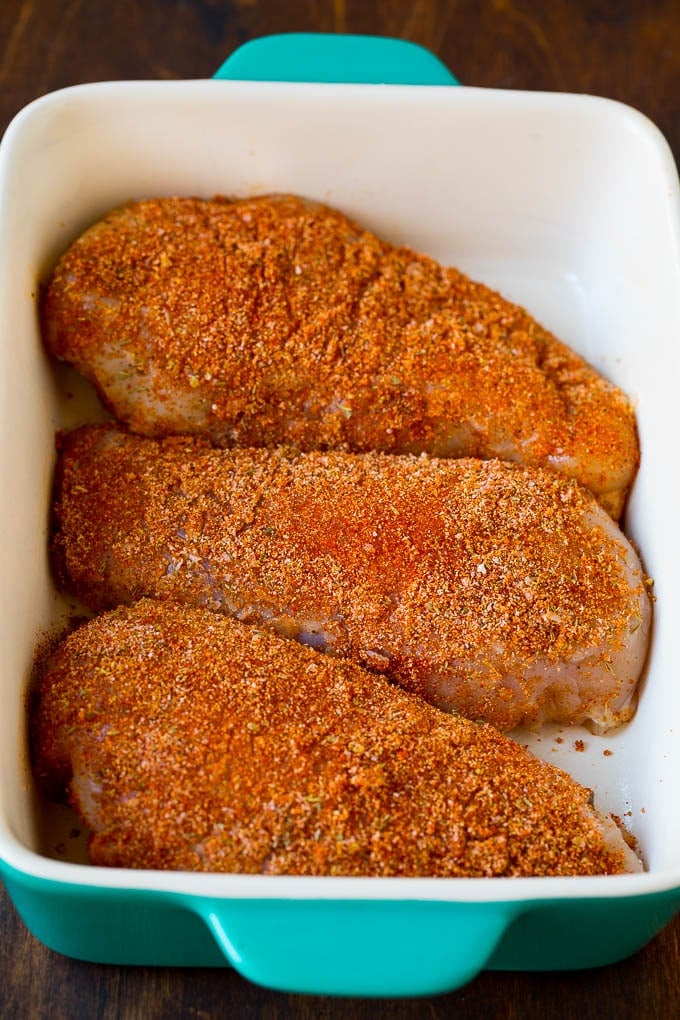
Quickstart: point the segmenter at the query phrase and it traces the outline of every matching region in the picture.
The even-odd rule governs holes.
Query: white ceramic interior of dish
[[[518,738],[595,790],[598,805],[620,816],[637,841],[648,872],[622,879],[577,879],[585,892],[642,891],[680,885],[680,703],[674,621],[679,618],[680,548],[674,523],[680,501],[680,255],[677,175],[668,148],[656,128],[636,111],[609,101],[588,97],[459,88],[205,82],[108,83],[63,90],[32,104],[12,123],[0,151],[0,492],[3,544],[0,590],[0,856],[19,869],[82,883],[102,881],[102,870],[87,866],[64,868],[64,862],[84,860],[82,839],[69,839],[73,816],[42,804],[33,790],[26,750],[25,693],[37,645],[60,625],[71,607],[53,591],[46,554],[54,429],[98,417],[97,401],[67,372],[53,369],[41,348],[36,308],[38,289],[58,256],[81,230],[118,203],[146,196],[294,192],[332,203],[385,238],[458,266],[519,302],[631,395],[637,407],[643,462],[626,515],[625,530],[638,546],[657,595],[652,647],[637,716],[623,729],[599,738],[582,729],[555,729]],[[108,871],[106,883],[184,887],[261,896],[273,891],[271,877],[149,875]],[[574,886],[551,879],[436,882],[436,895],[478,898],[574,894]],[[418,880],[368,880],[360,895],[417,895]],[[346,879],[298,879],[286,888],[294,896],[324,895]]]

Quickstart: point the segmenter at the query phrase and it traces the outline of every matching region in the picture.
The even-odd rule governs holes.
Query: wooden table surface
[[[680,164],[680,8],[676,0],[550,0],[372,0],[302,0],[286,4],[270,0],[33,0],[2,0],[0,7],[0,133],[27,101],[69,84],[108,79],[178,79],[208,77],[239,44],[263,34],[288,31],[352,32],[389,35],[409,39],[432,49],[465,84],[516,89],[586,92],[621,100],[644,112],[661,128]],[[4,1018],[138,1018],[286,1017],[346,1020],[434,1018],[580,1018],[670,1018],[680,1016],[680,917],[631,960],[594,971],[538,974],[484,973],[462,990],[433,999],[369,1001],[287,995],[252,986],[232,970],[131,968],[83,964],[51,953],[26,932],[5,892],[0,890],[0,1015]]]

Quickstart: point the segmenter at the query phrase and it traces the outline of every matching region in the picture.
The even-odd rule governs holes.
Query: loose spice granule
[[[445,714],[350,663],[332,659],[274,635],[203,610],[144,600],[89,621],[68,637],[45,664],[31,723],[34,772],[51,796],[67,795],[93,832],[89,853],[94,864],[130,867],[275,874],[497,876],[618,873],[634,865],[619,834],[603,836],[603,825],[589,806],[590,792],[490,727]]]

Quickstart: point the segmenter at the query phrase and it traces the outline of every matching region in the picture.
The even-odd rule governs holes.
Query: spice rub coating
[[[67,797],[92,831],[89,853],[93,864],[140,868],[301,875],[456,876],[513,876],[617,873],[641,867],[610,820],[606,824],[589,805],[590,792],[489,726],[447,715],[352,664],[330,658],[279,637],[203,610],[146,600],[91,620],[67,637],[44,666],[31,726],[35,776],[52,797]]]
[[[639,463],[635,419],[626,397],[522,309],[481,284],[407,248],[391,246],[329,207],[288,195],[239,200],[170,198],[141,201],[113,212],[78,239],[60,261],[48,288],[42,311],[47,349],[85,374],[117,418],[142,435],[205,434],[220,447],[292,444],[303,450],[332,448],[506,459],[553,469],[584,484],[617,519]]]
[[[52,557],[59,584],[96,611],[131,602],[144,595],[197,605],[264,626],[337,657],[349,658],[446,708],[507,730],[521,724],[586,723],[602,731],[628,720],[634,712],[636,684],[645,659],[652,612],[637,554],[608,515],[583,488],[552,473],[496,460],[442,460],[425,456],[214,449],[206,441],[185,436],[154,440],[132,435],[115,426],[86,426],[61,436],[54,495]]]

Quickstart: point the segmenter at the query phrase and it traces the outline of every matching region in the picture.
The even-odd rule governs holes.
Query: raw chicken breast
[[[84,427],[62,437],[55,487],[52,552],[59,584],[97,611],[147,595],[201,606],[270,628],[334,656],[352,659],[447,709],[508,729],[545,723],[585,723],[602,731],[628,720],[634,711],[636,684],[646,656],[652,610],[638,556],[613,521],[584,489],[547,471],[500,461],[364,454],[213,449],[206,441],[189,438],[144,439],[112,426]]]
[[[641,869],[618,830],[590,807],[590,793],[560,770],[536,758],[491,727],[445,714],[351,663],[335,660],[282,638],[199,609],[145,600],[92,620],[65,639],[46,664],[32,718],[34,771],[52,796],[67,796],[91,829],[90,856],[93,864],[138,868],[305,875],[454,876],[520,876],[610,874]]]
[[[268,196],[246,200],[159,199],[137,203],[116,211],[84,234],[63,257],[48,287],[42,315],[47,349],[85,374],[117,418],[142,435],[205,434],[219,446],[269,446],[288,442],[303,450],[336,448],[505,459],[552,469],[585,485],[617,519],[639,463],[635,416],[625,396],[518,307],[482,285],[409,249],[392,247],[330,208],[292,196]]]

